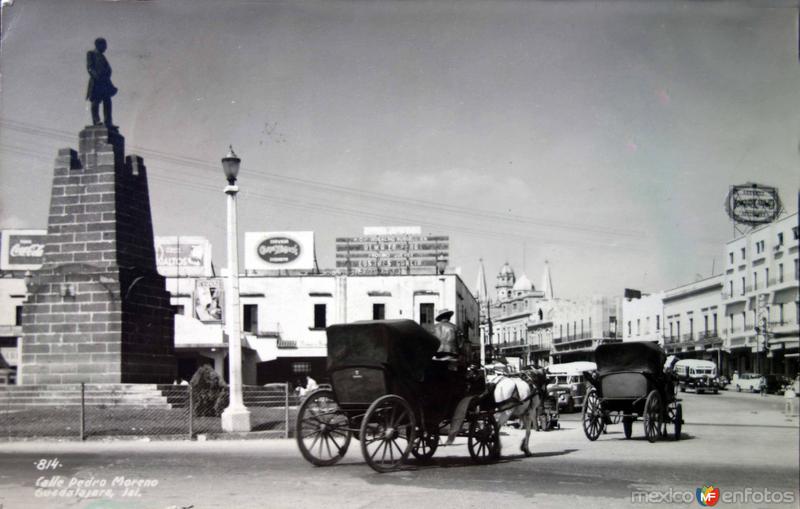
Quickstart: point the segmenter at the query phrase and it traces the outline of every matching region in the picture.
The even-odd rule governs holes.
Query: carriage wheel
[[[633,418],[629,416],[623,416],[622,421],[623,425],[624,435],[626,439],[630,439],[632,435]]]
[[[299,449],[306,460],[317,466],[326,466],[333,465],[341,459],[348,449],[351,438],[348,418],[335,401],[333,390],[317,390],[306,398],[300,407],[297,419],[295,433]]]
[[[661,433],[662,409],[661,398],[657,391],[653,390],[649,394],[645,402],[644,415],[643,419],[644,423],[645,435],[649,442],[653,443],[657,441]]]
[[[667,418],[665,424],[665,430],[667,425],[673,425],[674,439],[679,441],[681,437],[682,419],[682,404],[674,402],[667,406]]]
[[[498,423],[491,412],[481,412],[477,411],[470,420],[469,426],[468,443],[468,449],[471,457],[474,462],[482,464],[488,463],[497,460],[500,456],[501,447]]]
[[[422,430],[417,430],[413,442],[411,451],[415,458],[423,461],[431,459],[438,447],[440,441],[440,437],[438,433],[432,433]]]
[[[594,441],[599,437],[603,430],[605,416],[602,410],[600,400],[595,391],[593,390],[586,394],[582,415],[583,428],[586,436],[590,441]]]
[[[393,395],[385,395],[374,401],[368,409],[361,424],[360,433],[361,449],[365,460],[370,467],[381,473],[397,470],[407,458],[411,450],[414,439],[415,417],[409,404],[403,398]]]

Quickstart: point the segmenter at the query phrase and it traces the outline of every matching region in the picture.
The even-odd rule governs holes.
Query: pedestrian
[[[767,384],[766,377],[762,376],[759,381],[760,396],[765,397],[767,393]]]

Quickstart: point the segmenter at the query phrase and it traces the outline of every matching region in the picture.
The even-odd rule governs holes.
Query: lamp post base
[[[221,416],[221,426],[224,432],[247,432],[251,431],[250,411],[244,406],[236,408],[230,406],[224,410]]]

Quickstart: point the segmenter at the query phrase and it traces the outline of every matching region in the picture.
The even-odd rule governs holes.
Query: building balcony
[[[292,340],[288,340],[280,339],[280,337],[277,341],[277,348],[280,349],[296,349],[298,348],[297,343],[297,341]]]

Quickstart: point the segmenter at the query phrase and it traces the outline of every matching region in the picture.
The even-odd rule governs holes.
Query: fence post
[[[193,423],[194,411],[194,407],[192,386],[188,384],[187,388],[188,394],[188,400],[189,422],[189,438],[191,441],[194,437]]]
[[[80,417],[80,439],[81,441],[85,440],[85,382],[81,382]]]
[[[285,400],[284,410],[285,408],[285,429],[284,438],[289,439],[289,384],[285,382],[284,386]]]

